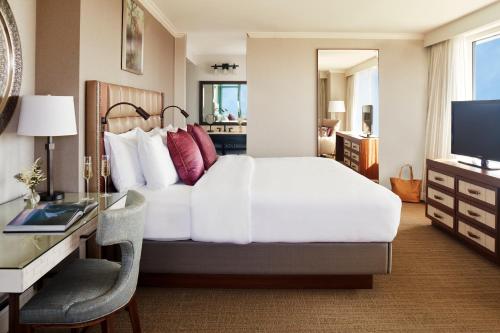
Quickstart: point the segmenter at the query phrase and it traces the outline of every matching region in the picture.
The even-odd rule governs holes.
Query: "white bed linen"
[[[256,159],[246,156],[227,156],[221,157],[193,188],[191,202],[191,239],[198,241],[228,242],[242,244],[253,242],[391,242],[396,235],[400,220],[401,200],[390,191],[330,159],[304,157],[300,158],[260,158]]]
[[[177,183],[159,190],[152,190],[145,187],[139,187],[134,189],[144,195],[147,202],[146,215],[146,221],[144,231],[144,239],[167,241],[190,239],[191,235],[190,199],[192,187],[184,184]]]

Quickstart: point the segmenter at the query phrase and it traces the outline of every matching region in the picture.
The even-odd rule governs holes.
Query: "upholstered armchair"
[[[336,133],[339,129],[339,120],[327,119],[323,119],[320,124],[320,128],[318,129],[319,141],[319,155],[335,155],[335,145]],[[325,127],[331,129],[330,133],[326,134],[321,132],[321,127]]]

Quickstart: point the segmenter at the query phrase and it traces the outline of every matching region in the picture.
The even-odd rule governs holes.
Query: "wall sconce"
[[[229,72],[230,69],[234,71],[235,70],[240,66],[236,64],[223,63],[221,64],[215,64],[210,67],[214,69],[214,71],[216,71],[220,69],[224,72]]]

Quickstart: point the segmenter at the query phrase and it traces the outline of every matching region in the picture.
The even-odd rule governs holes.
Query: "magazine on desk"
[[[31,233],[38,232],[64,232],[82,217],[96,207],[99,204],[93,200],[82,200],[82,201],[70,203],[44,203],[39,205],[33,209],[25,209],[12,220],[4,229],[4,233],[18,233],[27,232]]]

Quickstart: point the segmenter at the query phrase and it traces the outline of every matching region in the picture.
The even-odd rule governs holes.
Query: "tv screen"
[[[452,145],[451,149],[453,154],[463,155],[490,160],[500,161],[500,100],[493,100],[489,101],[466,101],[452,102]]]

